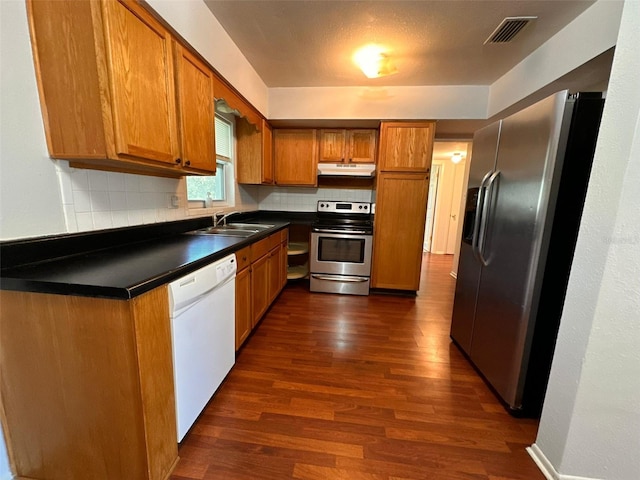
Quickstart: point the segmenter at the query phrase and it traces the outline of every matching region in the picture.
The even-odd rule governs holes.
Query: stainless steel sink
[[[197,230],[190,233],[201,235],[210,235],[229,236],[246,238],[261,231],[256,229],[250,230],[235,228],[231,228],[222,226],[220,227],[210,227],[202,229]]]
[[[237,223],[228,223],[225,227],[231,229],[252,230],[256,230],[260,231],[269,229],[275,226],[269,224],[247,223]]]
[[[214,227],[209,227],[190,232],[194,234],[205,235],[212,235],[229,236],[245,238],[273,227],[275,225],[242,223],[228,223],[230,224]]]
[[[198,235],[220,235],[224,237],[237,237],[246,238],[273,227],[276,225],[269,225],[262,223],[227,223],[229,224],[212,227],[203,228],[189,232]]]

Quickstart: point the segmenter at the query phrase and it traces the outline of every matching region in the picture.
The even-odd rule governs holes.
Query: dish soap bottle
[[[210,192],[207,192],[207,196],[205,200],[205,208],[212,208],[213,206],[213,200]]]

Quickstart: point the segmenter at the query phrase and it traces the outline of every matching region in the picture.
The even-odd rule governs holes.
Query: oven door
[[[369,277],[371,269],[372,236],[367,234],[355,234],[342,232],[336,233],[311,232],[311,250],[310,269],[311,273]]]

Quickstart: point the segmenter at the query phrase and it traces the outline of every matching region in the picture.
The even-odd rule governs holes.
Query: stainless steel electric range
[[[358,202],[318,201],[317,210],[317,219],[311,228],[310,291],[315,292],[361,295],[369,295],[371,265],[373,226],[372,207],[370,203]]]

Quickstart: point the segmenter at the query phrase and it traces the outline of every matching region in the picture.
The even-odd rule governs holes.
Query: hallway
[[[253,479],[319,479],[370,480],[413,479],[540,480],[544,479],[524,449],[536,439],[537,421],[511,418],[448,337],[455,281],[450,275],[452,255],[423,255],[421,288],[416,298],[375,295],[359,297],[309,293],[305,283],[288,285],[239,354],[235,367],[179,448],[180,459],[171,480]]]

